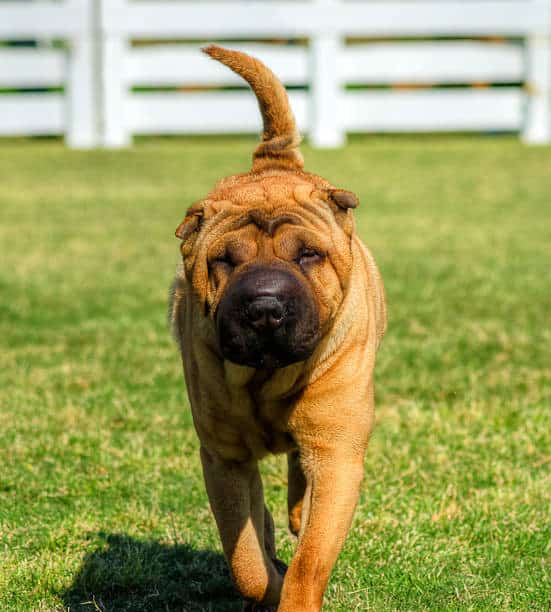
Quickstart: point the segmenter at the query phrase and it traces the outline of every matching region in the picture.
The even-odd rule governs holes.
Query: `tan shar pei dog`
[[[252,170],[220,180],[206,198],[191,206],[175,234],[181,241],[182,265],[173,285],[170,310],[174,332],[180,346],[208,495],[233,579],[244,600],[244,610],[320,611],[327,582],[351,523],[362,480],[364,456],[374,421],[373,373],[376,353],[386,328],[384,287],[373,257],[355,234],[352,210],[359,204],[357,196],[303,170],[303,160],[298,148],[300,140],[285,89],[275,75],[258,60],[240,52],[209,45],[204,51],[243,77],[256,93],[263,119],[263,139],[254,152]],[[290,529],[298,538],[296,553],[288,569],[276,556],[273,520],[264,502],[258,461],[271,452],[288,454],[288,512]]]

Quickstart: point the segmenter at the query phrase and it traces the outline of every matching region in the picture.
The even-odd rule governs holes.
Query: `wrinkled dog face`
[[[358,203],[353,194],[329,188],[324,180],[310,175],[297,176],[292,180],[271,175],[267,177],[253,177],[245,184],[227,179],[222,181],[206,200],[193,206],[176,232],[182,241],[185,273],[206,316],[213,320],[220,355],[232,362],[257,368],[278,368],[309,358],[337,311],[342,300],[350,272],[349,267],[350,237],[353,229],[349,209]]]

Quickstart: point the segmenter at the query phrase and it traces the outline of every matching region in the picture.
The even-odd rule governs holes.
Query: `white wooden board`
[[[63,85],[66,75],[65,55],[63,51],[59,50],[36,48],[0,48],[0,88],[29,88],[54,87]]]
[[[381,90],[377,91],[349,91],[343,98],[339,115],[343,129],[350,132],[378,131],[401,132],[434,131],[500,131],[519,130],[522,124],[524,96],[520,88],[498,88],[500,89],[473,90],[462,89],[402,91]]]
[[[110,12],[114,27],[125,27],[132,37],[168,38],[295,37],[307,36],[320,32],[338,31],[345,35],[373,36],[502,35],[514,36],[522,35],[536,27],[542,19],[542,8],[533,0],[523,2],[479,0],[447,1],[349,1],[316,7],[314,3],[302,1],[236,1],[178,2],[162,0],[133,2],[120,9],[113,8]]]
[[[212,86],[226,86],[243,85],[244,81],[227,68],[203,54],[200,45],[175,44],[135,47],[130,50],[126,62],[126,80],[134,86],[189,85]],[[270,67],[286,85],[304,85],[308,80],[308,48],[253,43],[246,45],[229,44],[231,48],[237,49],[256,56]]]
[[[436,42],[397,42],[348,45],[339,56],[338,70],[345,82],[361,84],[418,83],[452,83],[456,84],[477,82],[494,83],[509,83],[523,81],[525,73],[524,68],[523,48],[520,44],[464,41]]]
[[[397,42],[393,43],[374,43],[343,46],[338,54],[337,67],[342,82],[364,84],[417,83],[467,83],[476,82],[499,83],[521,82],[525,77],[522,45],[508,43],[464,42]],[[135,86],[175,86],[179,85],[220,86],[243,85],[243,80],[226,68],[202,54],[200,45],[169,44],[138,47],[130,49],[126,62],[126,78],[128,83]],[[303,85],[308,83],[310,78],[308,52],[306,47],[259,44],[229,46],[254,55],[266,63],[286,85]]]
[[[260,113],[254,96],[251,92],[232,91],[191,93],[170,92],[162,93],[138,93],[127,95],[127,127],[133,132],[140,134],[170,134],[251,133],[260,133],[262,128]],[[300,130],[306,127],[306,114],[307,100],[305,92],[290,92],[290,99]]]
[[[85,3],[74,0],[67,2],[40,0],[29,2],[22,2],[14,0],[2,0],[0,4],[0,39],[7,39],[11,40],[24,39],[64,37],[77,32],[82,28],[85,7]]]
[[[0,134],[5,136],[50,135],[62,134],[65,130],[65,108],[63,95],[59,94],[26,93],[28,94],[18,94],[0,95]]]
[[[473,91],[456,89],[411,91],[370,90],[350,91],[343,94],[338,102],[342,128],[349,132],[376,131],[501,131],[518,130],[522,122],[523,93],[519,88],[501,88]],[[127,127],[133,132],[143,134],[260,133],[262,125],[256,102],[251,94],[244,92],[226,92],[188,93],[173,92],[129,94],[127,101]],[[291,92],[290,98],[300,129],[306,131],[308,124],[308,104],[305,92]]]

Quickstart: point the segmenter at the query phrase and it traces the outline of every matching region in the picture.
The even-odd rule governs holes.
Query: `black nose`
[[[313,352],[319,340],[319,317],[316,302],[308,284],[292,271],[276,265],[255,265],[238,275],[227,284],[216,313],[217,342],[225,359],[237,364],[266,369],[279,368],[307,359]]]
[[[283,323],[285,312],[284,306],[278,298],[273,296],[260,296],[251,300],[247,306],[246,311],[248,322],[257,332],[275,330]]]

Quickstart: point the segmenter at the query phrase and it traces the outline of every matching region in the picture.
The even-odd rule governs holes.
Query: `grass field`
[[[179,359],[166,327],[166,293],[178,260],[178,242],[172,235],[187,206],[205,194],[218,176],[247,169],[254,141],[245,139],[146,141],[125,152],[69,152],[58,142],[0,143],[0,610],[187,610],[239,611],[241,605],[228,577],[205,493]],[[377,426],[366,458],[366,476],[353,527],[328,587],[325,610],[549,610],[551,597],[551,148],[526,148],[513,139],[427,137],[357,139],[341,152],[304,150],[308,168],[359,194],[362,204],[356,212],[358,231],[375,254],[385,279],[389,305],[389,328],[377,365]],[[281,556],[289,561],[294,543],[286,528],[284,459],[279,456],[262,464],[269,505],[274,513]]]

